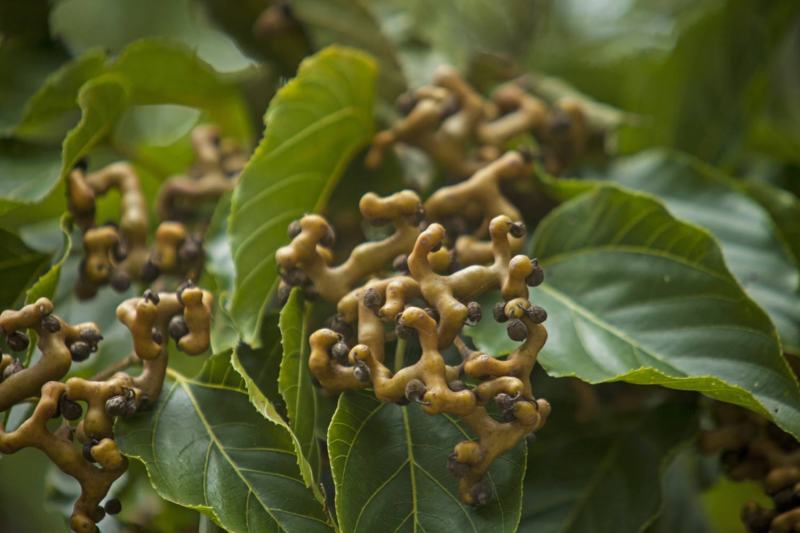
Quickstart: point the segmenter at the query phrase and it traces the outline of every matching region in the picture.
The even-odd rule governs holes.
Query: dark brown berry
[[[24,368],[20,361],[15,358],[9,365],[4,368],[2,375],[2,379],[3,381],[7,379],[11,376],[15,374],[24,369]]]
[[[168,327],[168,332],[171,338],[178,341],[183,337],[189,333],[189,329],[182,315],[174,315],[170,320]]]
[[[71,400],[64,395],[62,395],[59,400],[59,410],[63,418],[71,421],[79,419],[82,416],[83,412],[81,405]]]
[[[473,487],[471,492],[473,499],[472,505],[475,507],[480,507],[485,505],[490,500],[491,496],[491,488],[485,481],[481,481]]]
[[[365,292],[363,298],[364,305],[371,310],[376,311],[383,305],[383,296],[374,288],[368,288]]]
[[[19,331],[14,331],[7,336],[7,343],[11,350],[19,352],[27,350],[29,343],[29,338],[23,333]]]
[[[334,230],[330,227],[328,227],[324,236],[319,242],[320,245],[327,248],[332,248],[335,242],[335,234]]]
[[[544,278],[544,272],[537,259],[532,259],[531,262],[533,269],[531,273],[526,277],[526,285],[533,287],[539,286],[543,282]]]
[[[502,323],[507,321],[509,319],[505,313],[505,307],[506,303],[502,301],[495,304],[493,308],[493,313],[495,321]]]
[[[299,220],[294,220],[288,225],[287,232],[290,239],[294,239],[296,237],[301,233],[302,229],[301,224]]]
[[[524,341],[527,337],[528,334],[526,325],[519,319],[514,319],[509,322],[507,329],[507,333],[510,339],[517,341]]]
[[[467,475],[469,471],[470,467],[468,464],[457,461],[455,453],[453,451],[448,457],[448,461],[447,465],[449,472],[457,478],[461,478]]]
[[[402,254],[395,257],[393,261],[392,266],[393,270],[402,273],[407,274],[409,271],[407,260],[408,260],[408,256],[406,254]]]
[[[525,311],[527,315],[533,323],[539,324],[543,322],[547,319],[547,313],[545,309],[537,305],[533,305]]]
[[[369,382],[371,378],[370,371],[366,364],[362,361],[358,361],[353,369],[353,374],[356,379],[363,383]]]
[[[495,396],[494,400],[496,404],[501,410],[506,411],[513,408],[515,402],[514,398],[510,395],[506,393],[500,393]]]
[[[302,286],[307,279],[305,273],[301,270],[297,268],[292,268],[285,271],[281,272],[281,276],[284,282],[291,286]]]
[[[56,333],[61,329],[61,325],[59,321],[55,316],[51,315],[47,315],[42,318],[42,325],[46,331],[52,333]]]
[[[72,343],[69,348],[71,355],[73,361],[78,362],[85,361],[89,357],[92,352],[92,348],[90,344],[84,341],[77,341]]]
[[[87,328],[82,328],[79,332],[79,338],[90,345],[99,343],[104,337],[94,328],[86,327]]]
[[[421,380],[417,379],[413,379],[408,381],[405,388],[405,397],[411,402],[420,402],[424,396],[427,390],[426,386]]]
[[[414,328],[398,323],[395,328],[395,332],[398,337],[405,340],[409,340],[414,338],[416,331]]]
[[[124,292],[129,288],[131,284],[131,280],[127,273],[120,269],[114,269],[109,279],[109,283],[114,290],[118,292]]]
[[[526,232],[526,225],[522,222],[516,222],[511,224],[509,232],[513,237],[517,238],[521,238],[525,236]]]
[[[349,351],[348,345],[344,341],[339,341],[332,346],[331,350],[331,354],[336,361],[341,364],[346,364]]]
[[[455,392],[459,392],[467,389],[466,385],[463,381],[459,380],[454,380],[449,383],[448,386],[451,390]]]
[[[83,446],[83,451],[82,449],[83,457],[89,462],[94,463],[95,460],[92,454],[92,448],[99,442],[95,439],[91,439],[90,441],[86,442]]]
[[[152,339],[155,343],[160,345],[164,343],[164,337],[161,331],[155,328],[153,328],[151,332],[152,338]]]
[[[157,293],[150,289],[146,289],[143,294],[143,298],[157,306],[160,302],[160,298]]]
[[[467,308],[468,313],[467,315],[466,324],[469,326],[473,326],[479,323],[482,317],[482,308],[478,302],[473,301],[468,303]]]
[[[140,275],[140,279],[146,283],[151,283],[157,279],[160,274],[158,267],[151,261],[148,260],[143,266]]]
[[[122,505],[119,499],[114,498],[107,501],[104,506],[106,512],[110,515],[115,515],[121,512],[122,508]]]
[[[136,412],[136,407],[135,398],[130,398],[123,395],[115,395],[107,400],[105,406],[105,410],[108,415],[114,417],[128,417],[132,415]]]
[[[350,337],[353,333],[353,329],[351,325],[347,323],[342,315],[336,313],[329,321],[329,325],[330,329],[338,333],[344,337]]]

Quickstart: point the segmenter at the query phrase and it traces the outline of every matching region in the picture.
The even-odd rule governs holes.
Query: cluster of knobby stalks
[[[232,190],[246,161],[246,154],[232,141],[220,137],[218,129],[213,126],[201,126],[194,129],[192,139],[196,162],[186,175],[169,178],[160,188],[155,210],[160,221],[152,245],[147,241],[150,231],[149,208],[138,177],[133,166],[125,162],[114,163],[89,174],[84,163],[77,166],[68,175],[68,192],[69,208],[83,235],[84,259],[81,264],[76,293],[81,298],[92,298],[101,287],[109,283],[116,291],[124,291],[134,282],[152,283],[163,274],[196,281],[203,264],[202,239],[209,216],[203,206],[212,206],[226,192]],[[114,189],[119,192],[121,200],[121,217],[119,223],[110,222],[98,227],[95,221],[96,199]]]
[[[728,404],[714,403],[713,414],[716,427],[701,433],[699,443],[701,450],[710,453],[721,452],[721,462],[728,476],[735,481],[752,480],[761,482],[774,504],[772,508],[764,508],[754,501],[748,502],[742,510],[742,519],[750,533],[790,533],[800,530],[800,444],[792,437],[764,418],[750,411]]]
[[[278,296],[285,299],[292,287],[336,304],[337,312],[328,327],[311,334],[309,366],[320,386],[329,393],[371,388],[379,400],[399,404],[416,402],[429,414],[445,413],[461,418],[477,438],[457,443],[447,466],[458,478],[461,501],[473,505],[483,505],[492,494],[485,475],[495,459],[544,425],[550,411],[548,401],[535,398],[529,380],[539,352],[546,340],[545,311],[529,302],[529,288],[541,284],[544,273],[536,260],[518,254],[526,231],[519,212],[501,193],[501,183],[530,177],[531,163],[514,150],[483,166],[464,182],[438,190],[423,203],[415,192],[405,190],[383,198],[367,192],[358,204],[365,221],[376,226],[392,226],[393,232],[381,240],[363,243],[354,248],[344,262],[333,265],[334,231],[323,217],[311,214],[289,225],[290,243],[275,253],[282,280]],[[486,292],[499,290],[502,298],[493,309],[494,320],[506,323],[509,338],[523,343],[503,360],[469,348],[461,337],[467,327],[481,320],[482,310],[476,299]],[[395,341],[401,346],[416,338],[422,351],[417,361],[404,367],[403,357],[391,368],[385,353],[387,343]],[[460,356],[458,364],[448,364],[443,352],[453,346]],[[461,228],[462,233],[448,233],[445,226]]]
[[[118,306],[116,316],[131,332],[134,352],[91,379],[71,377],[62,382],[74,362],[86,361],[97,349],[103,335],[94,323],[71,325],[52,313],[54,305],[45,297],[18,310],[8,310],[0,314],[0,333],[15,356],[3,353],[0,363],[0,412],[7,412],[17,404],[33,402],[33,413],[17,428],[8,432],[0,425],[0,452],[10,454],[27,447],[39,448],[59,469],[78,480],[82,492],[74,507],[70,525],[74,531],[95,532],[104,514],[120,512],[120,501],[113,499],[100,506],[112,483],[126,471],[127,463],[114,441],[113,426],[115,419],[128,417],[155,404],[161,392],[168,365],[168,338],[173,338],[178,349],[193,356],[208,350],[213,295],[193,285],[203,264],[201,241],[209,214],[199,209],[233,188],[247,157],[237,145],[221,137],[214,126],[199,126],[191,134],[197,162],[186,175],[168,178],[160,189],[155,210],[161,222],[155,232],[155,243],[148,247],[149,211],[137,174],[129,163],[117,162],[87,174],[85,165],[78,165],[68,176],[68,200],[71,214],[83,234],[84,259],[81,264],[77,293],[82,298],[92,297],[105,283],[117,290],[126,290],[133,281],[151,284],[163,273],[185,279],[174,292],[147,289],[142,297],[128,299]],[[95,225],[95,201],[112,189],[119,190],[122,216],[118,224]],[[42,356],[26,365],[31,331]],[[139,363],[142,371],[133,376],[121,370]]]
[[[11,454],[28,447],[39,448],[61,470],[79,481],[82,493],[74,506],[70,524],[74,531],[94,533],[106,513],[114,514],[122,510],[119,501],[113,498],[100,506],[113,482],[125,472],[128,461],[120,452],[114,440],[113,427],[115,419],[127,417],[154,404],[161,391],[168,363],[167,337],[172,337],[179,349],[190,355],[202,353],[208,348],[212,295],[190,284],[185,284],[175,292],[154,293],[148,289],[143,296],[126,300],[117,307],[117,317],[131,332],[135,352],[127,360],[141,362],[143,371],[134,376],[121,371],[88,379],[72,377],[62,382],[74,361],[84,361],[97,351],[102,335],[95,323],[69,324],[54,314],[52,302],[44,297],[18,310],[7,310],[0,314],[0,332],[11,351],[20,352],[17,357],[5,353],[0,360],[0,412],[6,412],[15,405],[31,402],[35,404],[29,418],[10,432],[0,423],[0,453]],[[26,366],[21,362],[30,344],[29,331],[34,333],[41,357]]]
[[[438,165],[454,176],[463,177],[471,175],[488,163],[499,158],[510,144],[524,144],[534,158],[542,162],[545,169],[552,174],[559,174],[579,157],[587,152],[605,150],[606,134],[613,123],[606,116],[576,97],[562,96],[550,102],[536,92],[537,84],[530,78],[522,78],[500,85],[489,99],[484,98],[451,67],[439,67],[432,83],[405,94],[398,101],[398,111],[404,116],[389,128],[376,134],[366,160],[367,168],[374,168],[380,165],[388,148],[397,142],[423,149]],[[530,141],[535,141],[535,146],[530,146]]]

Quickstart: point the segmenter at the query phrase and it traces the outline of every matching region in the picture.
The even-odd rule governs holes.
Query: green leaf
[[[383,99],[392,105],[395,98],[407,89],[402,67],[394,51],[394,47],[382,31],[379,23],[368,4],[362,0],[291,0],[293,13],[310,34],[315,47],[320,48],[334,44],[338,44],[358,48],[372,55],[377,61],[379,66],[378,79],[378,90]]]
[[[331,531],[320,504],[306,487],[296,463],[291,436],[286,429],[265,419],[254,409],[240,379],[228,362],[228,353],[210,359],[199,376],[193,379],[173,372],[154,410],[117,424],[116,435],[122,452],[145,463],[153,487],[164,499],[207,513],[229,531]]]
[[[210,23],[201,5],[190,0],[119,0],[113,3],[108,3],[102,0],[63,0],[56,4],[51,14],[51,32],[64,41],[73,54],[78,54],[92,48],[101,47],[113,53],[119,52],[135,41],[149,37],[168,37],[179,41],[189,48],[195,49],[203,60],[213,64],[216,69],[222,71],[236,71],[246,68],[252,64],[229,37]]]
[[[12,139],[0,139],[0,205],[0,214],[5,214],[24,204],[34,204],[42,201],[52,190],[58,182],[61,169],[61,150],[57,147],[40,146]]]
[[[196,52],[184,45],[167,40],[154,38],[135,42],[126,48],[114,62],[108,70],[124,78],[130,87],[131,102],[139,105],[156,104],[175,104],[207,110],[212,120],[229,134],[249,143],[252,136],[249,120],[238,90],[232,83],[224,81],[211,65],[201,59]],[[187,80],[191,80],[191,85],[187,88]]]
[[[18,236],[0,228],[0,278],[2,282],[0,286],[0,309],[13,308],[27,288],[38,278],[42,271],[46,269],[49,262],[49,256],[30,249]]]
[[[646,533],[671,533],[677,531],[690,531],[694,533],[711,533],[715,531],[711,527],[702,502],[702,494],[704,489],[701,470],[698,456],[692,448],[681,450],[667,468],[661,480],[663,505],[657,520],[646,529]]]
[[[533,291],[533,300],[547,310],[549,339],[538,360],[550,376],[575,376],[587,382],[624,381],[639,384],[655,384],[677,389],[699,391],[715,399],[741,405],[769,417],[791,434],[800,436],[800,389],[781,352],[776,332],[767,315],[745,293],[727,269],[715,240],[705,231],[674,219],[661,204],[649,197],[606,186],[566,203],[549,214],[535,232],[530,256],[539,258],[546,274],[545,283]],[[486,319],[473,330],[473,336],[482,348],[495,354],[506,353],[515,345],[506,339],[504,330]]]
[[[793,194],[773,186],[763,181],[749,180],[740,183],[740,186],[770,214],[777,233],[781,239],[784,246],[791,255],[796,265],[800,266],[800,200]]]
[[[785,243],[792,243],[797,248],[799,218],[791,219],[800,213],[796,200],[792,203],[790,194],[779,203],[776,192],[762,204],[774,206],[767,209],[748,196],[739,183],[693,158],[676,152],[655,150],[617,161],[607,172],[608,178],[625,187],[658,196],[675,217],[697,224],[708,230],[718,239],[727,265],[749,295],[767,311],[780,332],[783,344],[793,353],[800,353],[800,270]],[[783,226],[791,234],[783,236],[770,216],[770,209],[782,211]],[[769,194],[765,186],[760,189],[763,194]]]
[[[697,428],[695,412],[686,405],[672,403],[627,416],[618,414],[582,424],[576,423],[573,412],[554,409],[553,415],[528,449],[528,466],[524,484],[523,516],[520,525],[520,531],[565,532],[641,531],[662,510],[661,471],[676,446],[692,437]]]
[[[317,417],[316,400],[316,389],[312,383],[307,361],[308,355],[308,334],[306,327],[309,317],[310,306],[306,308],[300,291],[294,290],[280,313],[279,325],[283,350],[278,381],[279,392],[286,402],[289,424],[300,443],[302,453],[313,467],[319,466],[319,449],[315,433],[315,422]]]
[[[463,505],[459,500],[456,479],[447,469],[448,456],[455,445],[469,434],[450,416],[429,416],[417,404],[404,407],[379,402],[369,393],[342,393],[328,433],[328,443],[336,491],[336,510],[340,527],[344,532],[405,531],[511,532],[516,530],[521,510],[521,484],[525,469],[525,447],[522,443],[496,460],[488,474],[492,489],[492,498],[486,506],[476,510]]]
[[[80,89],[90,79],[101,74],[105,66],[106,56],[102,50],[92,50],[64,65],[59,69],[48,76],[42,85],[28,101],[25,107],[22,118],[14,130],[14,134],[23,138],[39,137],[44,136],[49,139],[59,138],[62,133],[58,127],[53,127],[55,122],[58,125],[64,114],[77,109],[78,105],[77,101]]]
[[[39,298],[44,297],[51,299],[53,298],[60,278],[62,268],[64,264],[69,257],[72,249],[72,220],[70,215],[66,213],[61,217],[60,226],[63,236],[63,244],[58,258],[52,264],[47,272],[38,279],[34,285],[27,290],[25,301],[26,304],[34,302]]]
[[[335,183],[356,151],[371,139],[375,72],[375,63],[362,53],[339,47],[330,47],[307,59],[301,65],[296,78],[280,89],[265,115],[266,132],[264,138],[243,172],[233,198],[228,232],[236,271],[235,289],[230,310],[244,341],[253,346],[258,346],[258,334],[265,307],[277,277],[274,255],[277,248],[287,240],[285,229],[290,221],[309,211],[319,211],[325,204]]]

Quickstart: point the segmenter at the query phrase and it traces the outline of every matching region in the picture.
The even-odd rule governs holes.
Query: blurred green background
[[[139,37],[156,36],[182,42],[239,87],[247,102],[252,131],[256,134],[271,94],[295,71],[298,61],[318,47],[335,42],[365,48],[379,58],[382,66],[380,91],[385,105],[402,90],[427,82],[434,67],[444,62],[456,65],[475,83],[534,70],[562,78],[592,98],[635,115],[636,126],[621,130],[617,147],[621,154],[660,144],[681,149],[736,175],[757,176],[800,194],[800,2],[793,0],[415,0],[297,0],[285,3],[291,16],[287,27],[265,31],[258,18],[272,3],[260,0],[31,0],[0,0],[0,131],[7,131],[21,116],[25,102],[54,70],[76,56],[99,47],[113,56]],[[62,513],[75,487],[53,472],[38,451],[30,450],[0,460],[0,532],[65,531]],[[142,140],[163,137],[161,144],[173,147],[153,159],[168,169],[187,165],[188,144],[178,140],[198,118],[189,111],[162,107],[146,115],[129,115],[120,133],[143,154]],[[720,481],[704,491],[697,519],[722,532],[742,531],[737,511],[745,500],[761,497],[757,486]],[[126,489],[150,515],[148,529],[162,531],[212,529],[193,512],[163,504],[150,490],[140,466],[135,468]],[[67,299],[72,278],[63,276],[60,292]],[[121,523],[104,521],[103,532],[120,530]],[[95,302],[78,313],[90,315],[104,304]],[[679,455],[673,474],[682,480]]]

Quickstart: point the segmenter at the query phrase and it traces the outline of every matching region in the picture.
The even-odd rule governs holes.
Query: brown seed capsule
[[[466,321],[466,325],[473,326],[480,322],[482,315],[482,308],[478,302],[473,301],[468,303],[467,308],[468,312]]]
[[[336,313],[329,321],[329,328],[338,333],[344,337],[349,337],[353,334],[353,330],[352,326],[345,321],[342,315]]]
[[[409,271],[407,260],[408,262],[408,257],[406,254],[402,254],[395,257],[393,261],[392,266],[393,270],[402,273],[407,274]]]
[[[179,262],[183,265],[190,265],[196,262],[202,255],[202,248],[200,243],[193,237],[187,237],[178,249],[178,254]]]
[[[123,395],[117,395],[111,397],[106,401],[105,410],[108,415],[114,417],[128,417],[132,415],[136,412],[136,406],[134,398],[129,398]]]
[[[453,391],[455,392],[459,392],[467,389],[466,385],[463,381],[459,380],[455,380],[448,383],[448,387]]]
[[[356,379],[363,383],[369,382],[371,378],[369,369],[363,361],[358,361],[355,366],[353,370],[353,374]]]
[[[545,309],[537,305],[533,305],[525,311],[527,315],[533,323],[539,324],[543,322],[547,319],[547,313]]]
[[[320,245],[327,248],[332,248],[335,243],[335,234],[334,230],[330,227],[328,227],[325,234],[319,242]]]
[[[491,494],[491,488],[485,481],[481,481],[473,487],[471,493],[473,501],[472,505],[475,507],[480,507],[485,505],[490,500]]]
[[[302,286],[307,279],[305,273],[301,269],[297,268],[293,268],[281,272],[280,275],[284,282],[291,286]]]
[[[276,298],[279,306],[282,307],[287,303],[292,289],[292,286],[281,280],[277,289]]]
[[[522,238],[526,233],[526,225],[522,222],[516,222],[511,224],[509,232],[513,237],[518,238]]]
[[[514,319],[509,322],[507,329],[507,333],[510,339],[517,341],[524,341],[527,337],[528,334],[526,325],[519,319]]]
[[[150,289],[146,289],[143,294],[143,298],[157,306],[160,302],[160,298],[157,293]]]
[[[146,283],[150,283],[156,280],[160,274],[158,267],[151,261],[148,260],[143,266],[140,275],[140,279]]]
[[[83,446],[83,451],[82,449],[83,457],[89,462],[94,463],[95,460],[92,454],[92,448],[99,442],[95,439],[91,439],[90,441],[86,442]]]
[[[411,402],[420,402],[426,393],[427,389],[425,385],[421,380],[417,379],[413,379],[408,381],[405,388],[405,397]]]
[[[294,239],[296,237],[301,233],[302,229],[301,225],[299,220],[294,220],[288,225],[287,232],[290,239]]]
[[[104,337],[95,329],[86,327],[88,328],[82,328],[79,333],[79,337],[85,342],[91,345],[99,343]]]
[[[339,341],[331,347],[331,354],[336,361],[341,364],[346,364],[347,360],[349,349],[348,345],[343,341]]]
[[[539,286],[543,282],[544,278],[544,272],[537,259],[532,259],[531,264],[533,268],[532,272],[526,277],[526,285],[533,287]]]
[[[106,514],[105,510],[102,506],[97,506],[92,514],[92,517],[95,522],[99,522],[103,520],[105,518]]]
[[[71,421],[79,419],[82,416],[83,412],[81,405],[71,400],[64,395],[62,395],[59,400],[59,410],[63,418]]]
[[[29,343],[29,338],[23,333],[19,331],[14,331],[7,336],[7,343],[11,350],[19,352],[27,350]]]
[[[85,360],[89,357],[92,352],[92,348],[90,344],[84,341],[77,341],[70,344],[69,349],[71,354],[72,360],[76,362],[80,362]]]
[[[383,304],[383,297],[375,288],[370,288],[365,291],[363,298],[364,305],[368,308],[376,312],[378,311]]]
[[[171,338],[177,341],[189,333],[189,329],[183,316],[181,315],[174,315],[170,320],[168,327],[168,332]]]
[[[7,379],[11,376],[15,374],[24,369],[24,368],[20,361],[15,359],[3,370],[2,379],[3,381]]]
[[[493,313],[495,321],[502,323],[507,321],[509,319],[505,313],[505,302],[502,301],[495,304],[493,308]]]
[[[160,345],[164,343],[164,339],[163,335],[161,331],[155,328],[153,328],[151,332],[152,338],[152,339],[155,343]]]
[[[448,459],[447,467],[451,474],[457,478],[461,478],[467,475],[470,468],[468,464],[457,461],[457,457],[454,451],[453,453],[449,454]]]
[[[42,318],[42,324],[45,330],[51,333],[55,333],[59,331],[61,327],[59,320],[55,316],[51,315],[47,315]]]
[[[398,323],[395,328],[395,332],[398,337],[407,340],[413,339],[417,331],[414,328],[404,325]]]
[[[131,284],[131,280],[127,273],[120,269],[114,269],[109,279],[109,283],[114,290],[118,292],[124,292],[129,288]]]
[[[506,411],[513,408],[515,402],[514,398],[510,395],[506,393],[500,393],[495,396],[494,400],[496,404],[501,410]]]
[[[114,498],[107,501],[104,506],[105,512],[111,515],[115,515],[121,512],[122,508],[122,505],[119,499]]]
[[[424,310],[434,321],[439,322],[440,316],[438,312],[435,308],[430,307],[426,307]]]

